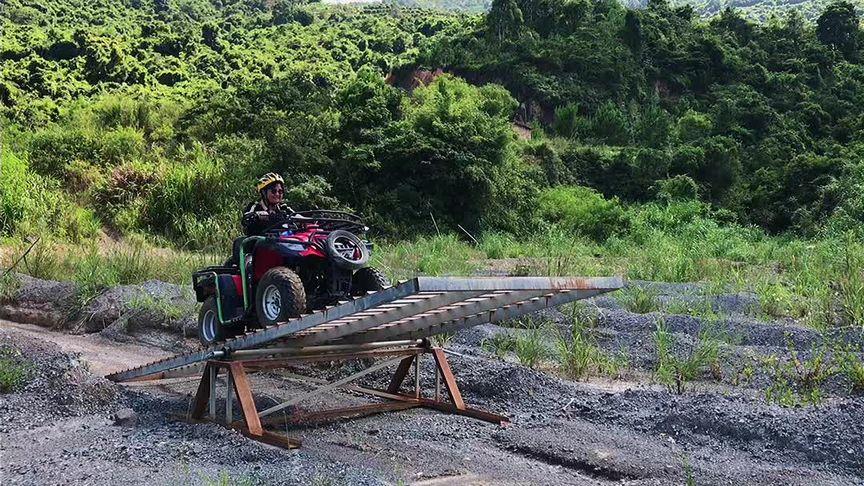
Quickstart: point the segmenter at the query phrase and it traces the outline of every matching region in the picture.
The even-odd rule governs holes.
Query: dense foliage
[[[9,0],[0,5],[0,97],[4,147],[0,177],[0,234],[45,230],[81,239],[104,227],[122,233],[145,232],[197,247],[223,244],[237,229],[238,207],[253,196],[252,183],[261,172],[276,170],[289,180],[287,199],[294,208],[343,207],[363,213],[385,235],[402,235],[463,227],[472,233],[492,230],[518,234],[549,224],[602,241],[632,227],[621,205],[651,202],[693,204],[716,221],[758,225],[770,231],[818,232],[860,227],[864,214],[864,36],[852,4],[830,4],[812,24],[795,15],[757,25],[728,10],[704,23],[691,10],[652,0],[644,10],[629,10],[610,0],[495,0],[487,16],[466,16],[387,4],[361,8],[262,0],[47,0],[38,4]],[[418,68],[449,72],[419,89],[405,91]],[[515,120],[532,124],[533,140],[518,140],[510,124]]]

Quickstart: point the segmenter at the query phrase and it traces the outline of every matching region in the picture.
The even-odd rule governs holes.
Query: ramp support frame
[[[206,362],[188,418],[192,421],[211,421],[236,430],[248,437],[268,444],[290,449],[300,447],[301,441],[267,430],[267,425],[305,424],[420,407],[466,416],[501,425],[509,424],[509,419],[504,416],[471,408],[466,405],[457,384],[444,350],[424,343],[418,346],[366,351],[328,353],[257,359],[212,359]],[[305,363],[362,360],[370,358],[388,358],[349,376],[332,382],[289,373],[284,376],[320,385],[315,389],[262,411],[256,407],[249,374],[257,371],[282,369]],[[336,389],[342,389],[386,400],[375,403],[307,412],[292,407],[299,402]],[[350,384],[356,380],[391,365],[397,365],[386,391]],[[420,362],[423,355],[432,355],[435,374],[435,393],[431,398],[423,396],[420,375]],[[226,383],[224,420],[218,419],[216,381],[223,371]],[[414,371],[413,390],[408,394],[401,390],[413,366]],[[235,421],[233,417],[233,400],[235,396],[243,419]],[[284,412],[279,416],[273,416],[277,412]],[[445,394],[441,393],[442,384]]]

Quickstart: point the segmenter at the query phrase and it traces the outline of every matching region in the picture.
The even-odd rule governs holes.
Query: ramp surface
[[[110,380],[119,381],[167,377],[165,372],[189,366],[217,356],[228,358],[233,351],[265,348],[271,346],[298,348],[328,344],[365,344],[375,342],[424,338],[482,324],[512,319],[529,313],[618,289],[625,284],[621,277],[580,278],[570,277],[509,277],[495,278],[417,277],[380,291],[259,330],[251,331],[220,343],[206,350],[175,356],[107,376]]]

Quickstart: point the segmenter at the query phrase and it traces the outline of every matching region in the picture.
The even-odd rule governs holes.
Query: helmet
[[[258,181],[256,186],[258,191],[260,192],[266,189],[270,186],[276,183],[282,184],[284,187],[284,181],[282,177],[276,173],[270,172],[261,177]]]

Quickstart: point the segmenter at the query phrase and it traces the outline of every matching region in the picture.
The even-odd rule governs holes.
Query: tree
[[[637,13],[633,10],[628,10],[625,16],[624,26],[622,32],[622,38],[624,42],[631,50],[635,54],[641,52],[642,42],[641,24]]]
[[[515,0],[494,0],[490,10],[486,18],[488,30],[493,37],[499,41],[518,35],[524,25],[523,14]]]
[[[817,20],[817,37],[822,43],[833,47],[841,52],[848,59],[852,58],[857,49],[859,19],[852,4],[844,0],[840,0],[829,5]]]

